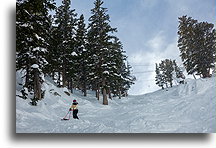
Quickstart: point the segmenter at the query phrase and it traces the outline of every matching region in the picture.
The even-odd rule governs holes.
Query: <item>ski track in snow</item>
[[[121,99],[113,98],[113,100],[109,100],[109,105],[107,106],[102,105],[102,96],[98,102],[91,91],[88,97],[83,97],[79,91],[75,91],[75,94],[68,96],[64,93],[65,89],[61,88],[58,88],[49,81],[46,81],[44,87],[46,88],[45,99],[39,102],[37,107],[31,106],[28,104],[31,100],[24,100],[18,97],[16,99],[16,132],[19,133],[211,133],[216,132],[216,115],[215,104],[216,100],[215,89],[215,76],[214,78],[194,80],[188,80],[188,83],[183,85],[175,86],[167,90],[160,90],[152,93],[136,96],[130,96]],[[77,100],[79,104],[79,114],[80,120],[76,120],[72,119],[67,121],[61,121],[68,111],[68,110],[73,99]],[[55,96],[53,92],[56,92],[62,96]]]

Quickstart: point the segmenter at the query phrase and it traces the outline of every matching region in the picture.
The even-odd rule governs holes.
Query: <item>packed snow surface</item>
[[[160,90],[152,93],[136,96],[130,96],[121,99],[113,98],[113,100],[109,100],[109,105],[107,106],[102,105],[102,96],[98,102],[93,92],[89,92],[88,96],[84,97],[78,90],[68,96],[65,92],[65,88],[57,88],[51,80],[46,79],[43,87],[46,91],[44,100],[38,102],[38,106],[30,106],[29,104],[30,100],[24,100],[17,96],[16,99],[16,132],[19,133],[216,133],[216,108],[215,77],[211,78],[194,80],[187,79],[187,84],[182,84],[166,90]],[[80,120],[73,119],[66,121],[60,121],[67,113],[73,99],[77,100],[79,104],[79,111],[78,115]],[[17,84],[17,94],[18,96],[20,87]]]

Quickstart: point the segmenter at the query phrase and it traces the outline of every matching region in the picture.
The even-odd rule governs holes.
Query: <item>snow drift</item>
[[[30,100],[24,100],[17,96],[16,99],[16,132],[19,133],[216,133],[216,106],[215,77],[212,78],[195,80],[189,79],[187,80],[187,84],[183,84],[166,90],[160,90],[152,93],[136,96],[130,96],[121,99],[113,98],[113,100],[109,100],[109,105],[107,106],[102,105],[101,101],[97,101],[93,92],[89,92],[88,97],[83,97],[81,93],[77,91],[73,94],[65,93],[65,88],[57,88],[51,80],[46,78],[43,88],[46,90],[44,99],[38,102],[38,106],[33,106],[29,105]],[[68,121],[60,121],[65,115],[67,113],[73,99],[76,99],[79,103],[79,111],[78,115],[81,120],[76,120],[72,119]],[[21,79],[18,74],[17,79],[17,83],[22,80]],[[17,95],[19,95],[19,85],[17,84]]]

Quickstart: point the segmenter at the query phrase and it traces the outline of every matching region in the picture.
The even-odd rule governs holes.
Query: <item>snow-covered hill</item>
[[[65,89],[56,87],[51,80],[46,79],[44,86],[46,90],[45,99],[39,102],[37,107],[31,106],[28,104],[31,100],[24,100],[16,96],[16,132],[19,133],[211,133],[216,132],[216,104],[215,81],[215,77],[207,79],[187,80],[187,84],[181,85],[168,89],[168,91],[164,90],[160,90],[152,93],[136,96],[129,96],[120,100],[117,98],[113,98],[113,100],[109,100],[109,105],[105,106],[94,97],[94,93],[90,93],[87,97],[83,97],[81,93],[77,91],[69,96],[65,93]],[[65,115],[67,113],[73,99],[76,99],[79,103],[79,114],[80,120],[76,120],[72,119],[68,121],[60,121]],[[19,85],[17,85],[17,94],[19,94]],[[17,83],[22,80],[17,78]]]

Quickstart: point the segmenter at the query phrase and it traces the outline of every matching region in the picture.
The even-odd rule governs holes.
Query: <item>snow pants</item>
[[[78,113],[78,109],[75,109],[73,112],[73,118],[75,119],[79,119],[77,115]]]

